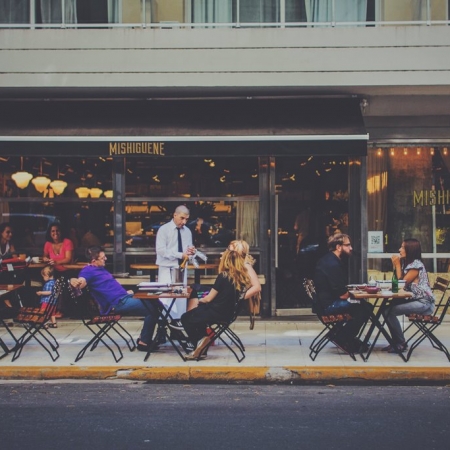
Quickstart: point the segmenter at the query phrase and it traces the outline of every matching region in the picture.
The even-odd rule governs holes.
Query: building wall
[[[446,26],[403,26],[405,27],[270,29],[58,29],[36,30],[0,29],[0,63],[2,70],[0,77],[0,93],[3,88],[119,88],[138,89],[219,87],[240,88],[250,87],[299,89],[311,93],[336,92],[367,93],[376,88],[392,94],[399,88],[410,90],[414,86],[414,93],[425,93],[431,89],[438,89],[438,93],[449,93],[450,65],[450,28]]]

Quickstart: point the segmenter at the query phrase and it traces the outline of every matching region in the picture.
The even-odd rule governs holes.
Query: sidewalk
[[[250,330],[248,318],[239,318],[233,326],[246,348],[246,358],[239,364],[231,352],[222,344],[211,347],[206,360],[183,362],[169,343],[163,345],[158,352],[152,354],[147,362],[143,361],[145,354],[137,351],[131,352],[123,345],[124,358],[116,364],[110,352],[101,344],[93,353],[88,351],[78,363],[74,362],[76,355],[92,335],[79,321],[67,319],[59,320],[57,329],[51,330],[60,344],[60,358],[53,362],[45,351],[34,340],[26,345],[18,360],[11,362],[11,354],[0,360],[0,379],[121,379],[168,382],[214,382],[221,383],[242,382],[265,383],[301,383],[351,381],[397,382],[401,383],[422,382],[450,382],[450,363],[442,352],[432,348],[428,340],[424,342],[414,351],[409,362],[405,363],[398,355],[379,351],[386,343],[384,339],[380,338],[368,362],[364,362],[358,355],[356,362],[330,344],[321,352],[314,362],[309,357],[309,344],[322,328],[318,321],[282,320],[273,319],[256,321],[254,330]],[[125,318],[120,322],[135,338],[138,334],[143,321],[133,318]],[[450,322],[444,322],[436,333],[445,345],[450,348]],[[10,345],[11,339],[4,328],[0,328],[0,336]],[[16,325],[13,330],[17,336],[21,330]]]

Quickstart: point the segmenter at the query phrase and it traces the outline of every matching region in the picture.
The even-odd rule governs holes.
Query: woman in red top
[[[72,263],[74,247],[72,241],[66,237],[60,223],[55,222],[50,224],[46,234],[46,242],[44,245],[44,249],[43,262],[54,267],[55,271],[60,272],[60,273],[67,270],[63,265]]]

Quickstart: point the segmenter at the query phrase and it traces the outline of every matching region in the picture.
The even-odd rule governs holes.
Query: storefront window
[[[100,244],[109,248],[113,243],[112,222],[113,204],[109,194],[112,190],[112,161],[101,158],[64,158],[2,157],[0,180],[0,222],[10,222],[13,229],[13,240],[18,251],[33,256],[42,255],[46,232],[49,224],[54,221],[59,221],[74,243],[76,259],[84,260],[84,247],[94,244]],[[16,172],[25,172],[30,174],[31,179],[26,187],[20,188],[14,180]],[[42,178],[43,184],[33,183],[38,177]],[[61,187],[53,182],[57,180],[62,182]],[[82,191],[83,195],[76,194]]]
[[[185,158],[169,159],[147,158],[143,159],[133,158],[127,158],[126,173],[127,197],[161,197],[176,196],[188,199],[194,197],[218,197],[222,198],[249,195],[258,195],[258,173],[257,158],[207,158],[203,159],[189,157]]]
[[[392,147],[390,148],[370,149],[368,159],[368,230],[382,232],[383,242],[378,250],[387,257],[371,257],[368,262],[368,269],[384,273],[392,271],[390,255],[397,252],[404,238],[416,238],[421,242],[422,252],[430,255],[424,257],[428,272],[448,272],[448,260],[445,254],[450,252],[450,158],[447,147]]]

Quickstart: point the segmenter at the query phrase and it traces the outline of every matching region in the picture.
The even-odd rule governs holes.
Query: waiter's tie
[[[181,229],[177,227],[178,237],[178,250],[179,252],[183,252],[182,243],[181,233]],[[183,260],[183,259],[178,259],[178,262],[180,266]]]

